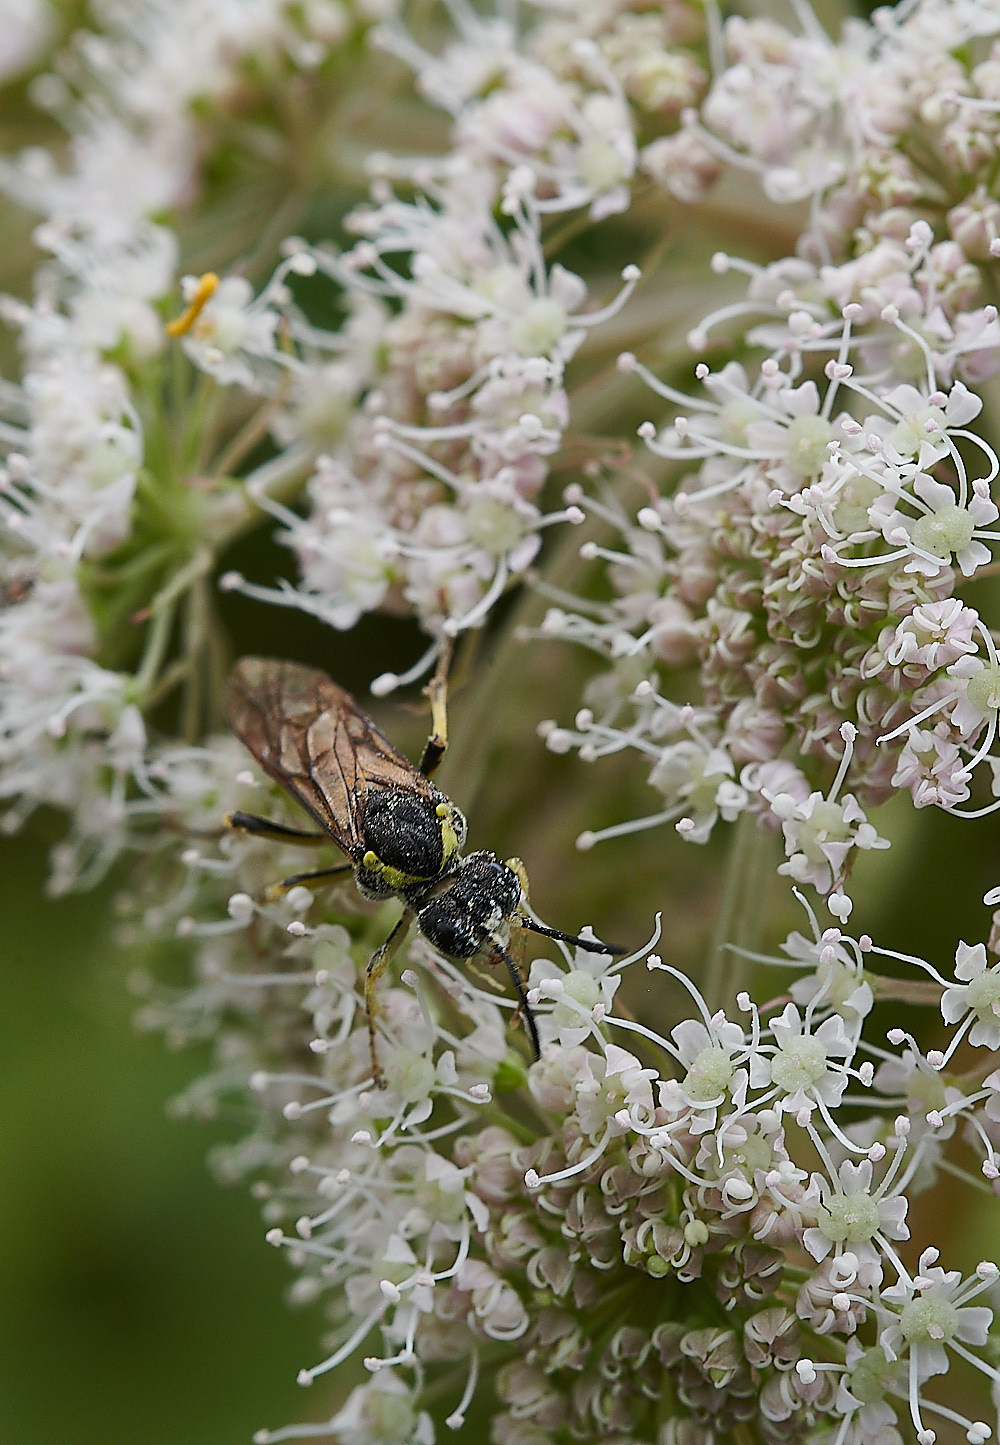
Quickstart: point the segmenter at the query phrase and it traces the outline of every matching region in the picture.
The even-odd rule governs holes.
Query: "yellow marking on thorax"
[[[457,852],[459,845],[453,822],[453,811],[450,804],[442,803],[437,806],[436,813],[442,824],[442,866],[446,865]]]
[[[453,813],[450,804],[437,804],[436,814],[441,822],[442,854],[442,868],[430,875],[412,875],[386,864],[371,850],[366,851],[361,860],[363,868],[380,876],[391,889],[398,891],[418,883],[431,882],[437,878],[458,851],[458,840],[453,823]]]
[[[400,870],[383,863],[372,850],[367,850],[362,859],[362,864],[366,869],[382,878],[389,888],[398,891],[423,880],[415,875],[406,874]]]

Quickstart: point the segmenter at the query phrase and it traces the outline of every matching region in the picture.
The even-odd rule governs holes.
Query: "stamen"
[[[400,687],[410,685],[428,672],[440,655],[442,644],[441,639],[436,639],[412,667],[402,674],[387,672],[379,675],[371,682],[369,690],[374,697],[385,697]]]
[[[501,559],[489,588],[480,600],[470,611],[460,618],[447,618],[444,624],[444,630],[447,635],[453,637],[462,631],[473,627],[483,620],[494,604],[503,593],[510,575],[508,558]]]
[[[587,851],[599,842],[655,827],[674,820],[682,810],[682,806],[678,805],[659,813],[617,824],[598,831],[586,830],[579,835],[576,841],[576,846],[579,851]]]
[[[445,1420],[445,1424],[453,1431],[460,1429],[465,1422],[465,1414],[475,1394],[479,1375],[479,1354],[478,1349],[473,1342],[472,1348],[469,1371],[464,1391],[458,1406]]]
[[[524,1178],[526,1186],[533,1190],[573,1177],[591,1167],[604,1152],[611,1133],[611,1124],[609,1120],[598,1143],[575,1164],[549,1175],[539,1176],[533,1168],[526,1171]]]
[[[362,1321],[337,1351],[317,1366],[301,1370],[297,1377],[298,1384],[306,1386],[311,1385],[316,1377],[334,1368],[351,1355],[367,1336],[386,1312],[389,1302],[383,1297],[372,1311]]]
[[[203,274],[198,280],[196,288],[186,309],[176,318],[165,325],[165,330],[169,336],[176,338],[186,334],[192,327],[205,306],[220,285],[220,279],[217,274],[209,272]]]

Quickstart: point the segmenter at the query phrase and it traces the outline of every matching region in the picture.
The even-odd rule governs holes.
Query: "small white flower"
[[[909,788],[916,808],[933,805],[948,809],[965,801],[970,797],[969,782],[971,776],[965,760],[945,723],[939,723],[931,730],[914,727],[907,731],[906,740],[891,780],[893,786]]]
[[[733,821],[746,806],[748,793],[735,781],[735,766],[727,752],[721,747],[707,748],[694,740],[685,740],[665,747],[649,778],[650,784],[663,794],[668,804],[678,806],[694,826],[682,832],[687,842],[706,843],[717,820]]]
[[[910,1234],[905,1222],[908,1204],[906,1195],[872,1188],[873,1166],[867,1159],[857,1165],[849,1160],[841,1164],[834,1185],[822,1175],[813,1174],[803,1206],[807,1211],[811,1204],[817,1224],[803,1231],[803,1244],[816,1261],[823,1261],[833,1249],[846,1245],[857,1256],[874,1250],[873,1241],[878,1234],[893,1240],[907,1239]]]
[[[751,1061],[750,1083],[755,1088],[774,1087],[778,1093],[778,1107],[785,1113],[812,1112],[820,1101],[828,1108],[837,1108],[848,1084],[848,1076],[843,1064],[834,1062],[852,1057],[855,1046],[845,1033],[843,1019],[838,1015],[829,1016],[813,1033],[805,1024],[796,1006],[790,1002],[770,1026],[776,1044],[770,1056],[760,1053],[754,1054]]]
[[[828,893],[844,870],[845,863],[852,848],[866,850],[887,848],[890,842],[880,837],[853,796],[847,793],[839,802],[814,791],[805,802],[799,804],[781,794],[772,801],[771,808],[782,820],[787,861],[778,869],[800,883],[810,883],[822,893]]]
[[[979,615],[954,596],[941,601],[916,607],[912,613],[898,624],[893,640],[886,653],[890,665],[897,666],[916,663],[930,671],[948,666],[963,656],[975,653],[979,648],[973,636]]]
[[[416,1393],[391,1369],[378,1371],[368,1382],[353,1389],[346,1402],[329,1423],[328,1430],[344,1445],[432,1445],[434,1441],[434,1428],[428,1413],[418,1410]]]
[[[956,681],[958,693],[950,712],[952,722],[964,739],[970,737],[986,723],[995,720],[1000,706],[1000,666],[991,654],[988,661],[978,656],[964,656],[947,668],[948,676]]]
[[[802,1008],[810,1007],[824,1012],[829,1009],[843,1015],[847,1027],[855,1028],[870,1012],[874,1004],[874,997],[859,959],[837,938],[828,935],[812,940],[794,931],[781,946],[782,952],[797,963],[812,970],[793,982],[789,990],[794,1002]]]
[[[623,1131],[623,1125],[614,1118],[624,1109],[638,1108],[645,1117],[653,1117],[653,1098],[650,1081],[657,1076],[654,1069],[644,1069],[637,1058],[617,1045],[608,1044],[603,1055],[587,1053],[575,1087],[576,1097],[575,1108],[582,1130],[593,1140],[606,1131],[619,1136]]]
[[[970,1044],[995,1050],[1000,1049],[1000,963],[988,969],[986,950],[984,944],[968,945],[963,942],[958,945],[955,958],[955,976],[963,983],[949,986],[942,995],[941,1010],[944,1022],[953,1026],[972,1014],[975,1019],[969,1031],[968,1038]]]
[[[884,498],[872,508],[871,515],[890,545],[897,547],[902,543],[909,554],[906,570],[936,577],[945,563],[955,561],[966,578],[992,559],[990,549],[975,535],[1000,517],[1000,510],[990,498],[974,492],[965,505],[960,504],[952,487],[918,471],[912,482],[913,497],[919,514],[915,519],[898,508],[899,497],[887,492]]]
[[[883,1290],[881,1300],[893,1309],[879,1334],[879,1343],[891,1361],[907,1355],[914,1361],[917,1378],[921,1383],[934,1375],[947,1373],[949,1367],[946,1346],[954,1340],[966,1345],[985,1345],[994,1311],[986,1307],[970,1307],[965,1302],[987,1286],[974,1275],[971,1281],[963,1281],[959,1271],[946,1271],[934,1265],[939,1251],[930,1248],[921,1255],[918,1274],[911,1280],[904,1277],[897,1284]]]
[[[276,358],[275,330],[279,319],[278,312],[254,298],[253,288],[244,276],[231,276],[223,279],[200,311],[183,343],[185,350],[195,364],[225,385],[238,384],[253,390],[255,382],[255,372],[250,358]],[[185,299],[190,302],[200,284],[196,277],[185,277],[181,285]]]

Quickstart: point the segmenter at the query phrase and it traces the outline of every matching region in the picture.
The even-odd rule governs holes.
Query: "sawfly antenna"
[[[537,923],[522,914],[519,920],[520,926],[551,939],[579,947],[588,952],[618,955],[626,953],[626,949],[608,944],[596,939],[587,939],[559,931]]]

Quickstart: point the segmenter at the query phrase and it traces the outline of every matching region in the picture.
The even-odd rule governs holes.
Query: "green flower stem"
[[[769,895],[766,880],[774,874],[773,836],[766,833],[751,814],[743,812],[731,827],[721,894],[700,986],[710,1013],[724,1007],[730,1012],[738,993],[748,987],[752,961],[734,952],[731,946],[752,950],[756,946]]]
[[[176,602],[197,578],[205,576],[212,568],[214,559],[211,551],[204,547],[199,549],[187,564],[156,594],[148,608],[149,614],[154,615]]]
[[[150,688],[144,699],[144,711],[148,713],[158,706],[174,689],[186,679],[191,669],[191,660],[186,657],[179,657],[169,664],[160,676],[154,686]]]
[[[161,571],[175,553],[175,547],[171,542],[164,540],[152,544],[120,563],[108,565],[87,561],[83,562],[80,569],[85,590],[90,586],[114,589],[143,578],[148,574]]]
[[[189,663],[181,705],[180,732],[189,744],[195,744],[203,733],[206,705],[206,690],[202,664],[204,651],[207,645],[210,622],[210,597],[207,578],[203,575],[193,579],[187,593],[183,632],[183,651]]]
[[[229,477],[249,453],[267,434],[272,421],[288,390],[286,373],[277,396],[258,407],[243,426],[226,445],[210,469],[212,475],[221,478]]]
[[[869,984],[876,999],[880,1001],[896,1001],[919,1005],[938,1006],[942,993],[941,986],[931,981],[900,979],[870,974],[865,970],[865,979]]]
[[[200,372],[188,405],[187,414],[176,456],[177,475],[204,470],[204,461],[211,453],[221,389],[213,378]]]
[[[176,610],[175,600],[171,600],[154,613],[147,632],[142,656],[135,680],[135,691],[139,705],[148,704],[149,697],[155,689],[169,642]]]

